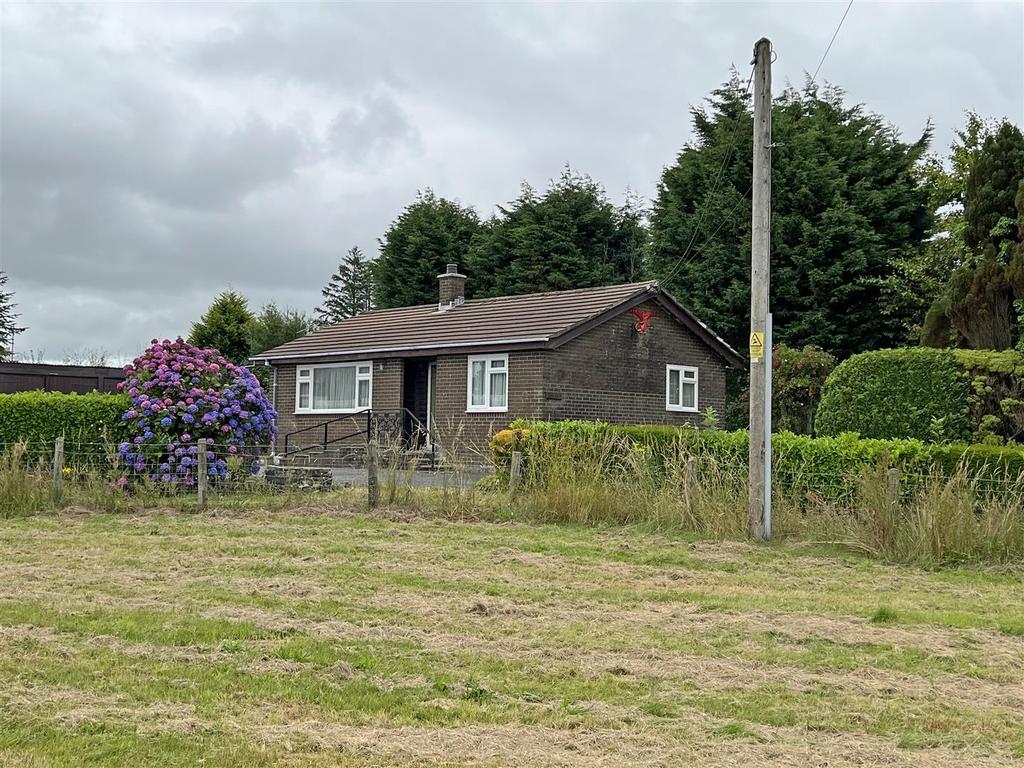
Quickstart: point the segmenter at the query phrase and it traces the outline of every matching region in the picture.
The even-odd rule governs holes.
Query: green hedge
[[[102,443],[105,439],[116,442],[125,437],[126,429],[121,418],[130,403],[126,395],[114,394],[66,394],[55,392],[34,391],[0,395],[0,445],[4,446],[23,440],[35,447],[52,444],[57,436],[64,435],[68,443]]]
[[[833,437],[813,437],[783,432],[772,435],[773,473],[783,492],[814,492],[828,498],[846,497],[853,492],[857,477],[866,469],[885,463],[900,469],[906,488],[937,472],[949,476],[962,467],[973,478],[990,488],[1006,483],[1020,485],[1024,471],[1024,447],[1006,447],[964,444],[931,444],[916,440],[861,439],[857,435],[848,433]],[[715,461],[723,472],[745,482],[748,459],[748,437],[746,431],[703,430],[665,426],[627,426],[581,421],[547,422],[517,420],[511,425],[513,429],[529,429],[526,450],[534,469],[543,472],[534,459],[540,452],[530,452],[530,443],[539,440],[557,440],[560,459],[594,462],[594,445],[615,443],[614,438],[625,438],[621,444],[643,447],[654,464],[678,460],[682,454]],[[600,453],[607,461],[616,459],[604,451]]]
[[[873,351],[852,356],[835,368],[825,383],[816,418],[816,433],[821,436],[836,436],[846,432],[858,433],[861,437],[873,439],[914,439],[924,441],[962,441],[971,438],[972,428],[969,412],[969,388],[967,379],[953,351],[927,348],[910,348]]]

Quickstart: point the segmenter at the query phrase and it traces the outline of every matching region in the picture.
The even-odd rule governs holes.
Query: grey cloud
[[[379,162],[393,151],[402,148],[419,151],[421,144],[420,134],[408,115],[391,96],[382,93],[373,95],[357,106],[346,107],[340,110],[328,128],[328,146],[330,151],[339,155],[349,162],[364,165],[371,162]]]
[[[247,294],[255,306],[271,300],[309,310],[343,252],[356,243],[373,255],[377,238],[417,190],[428,186],[489,213],[494,204],[514,198],[523,179],[542,187],[567,162],[599,179],[616,197],[628,186],[652,196],[661,170],[691,137],[689,111],[736,68],[745,73],[754,40],[766,33],[777,47],[776,89],[813,71],[844,7],[836,4],[425,4],[63,5],[4,6],[0,66],[0,268],[8,271],[29,331],[18,343],[60,357],[66,350],[99,347],[130,354],[151,337],[183,333],[215,294],[230,285]],[[1024,12],[1020,4],[890,4],[855,4],[821,74],[914,137],[933,117],[938,150],[946,148],[966,108],[1023,119],[1024,55],[1019,44]]]

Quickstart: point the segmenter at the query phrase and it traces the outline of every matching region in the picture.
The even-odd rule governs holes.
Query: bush
[[[817,347],[809,346],[799,349],[780,344],[773,351],[772,361],[773,373],[772,390],[773,424],[776,430],[805,434],[813,434],[815,414],[825,382],[835,366],[835,358]]]
[[[982,350],[955,350],[956,361],[966,375],[970,386],[969,405],[970,418],[975,441],[998,444],[1010,441],[1024,442],[1024,354],[1011,350],[1000,351]]]
[[[11,445],[20,441],[28,443],[34,451],[52,445],[56,437],[64,435],[69,444],[78,443],[98,444],[106,441],[117,442],[127,434],[121,417],[128,405],[128,398],[122,395],[92,393],[88,394],[67,394],[55,392],[34,391],[0,395],[0,444]]]
[[[815,346],[806,346],[802,349],[780,344],[774,347],[772,358],[772,418],[774,428],[781,431],[790,431],[800,434],[812,434],[814,430],[814,421],[824,382],[835,367],[835,357]],[[726,429],[744,429],[749,423],[749,372],[731,369],[727,374],[726,407],[724,421]]]
[[[153,340],[152,345],[125,370],[129,377],[117,386],[130,397],[130,404],[122,417],[135,436],[121,443],[118,450],[118,458],[134,475],[156,481],[194,485],[199,439],[207,439],[208,474],[215,478],[228,477],[230,463],[248,461],[250,471],[256,468],[259,448],[274,439],[276,415],[257,379],[248,369],[233,364],[214,349],[199,349],[179,339],[173,342]]]
[[[816,419],[816,433],[823,436],[835,436],[845,432],[853,432],[870,439],[914,439],[924,441],[955,441],[968,439],[971,434],[968,406],[969,391],[966,379],[952,351],[926,348],[913,348],[872,351],[854,355],[836,367],[826,381]]]

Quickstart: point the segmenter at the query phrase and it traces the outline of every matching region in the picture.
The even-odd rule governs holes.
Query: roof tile
[[[472,300],[443,311],[432,305],[369,311],[316,331],[293,341],[254,356],[259,360],[336,355],[340,356],[405,350],[479,346],[498,343],[542,343],[561,335],[573,327],[643,293],[656,289],[656,280],[620,285]]]

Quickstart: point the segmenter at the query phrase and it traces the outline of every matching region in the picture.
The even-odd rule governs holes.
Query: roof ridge
[[[539,291],[522,294],[509,294],[492,297],[482,297],[464,300],[463,305],[526,298],[538,296],[548,296],[597,291],[610,289],[659,285],[656,279],[651,280],[610,284],[605,285],[552,291]],[[436,311],[437,304],[417,304],[398,307],[378,308],[372,308],[329,325],[321,326],[318,331],[330,328],[353,318],[374,314],[425,309]]]
[[[648,287],[659,284],[657,280],[642,281],[610,284],[605,285],[550,291],[542,291],[520,294],[510,294],[493,297],[483,297],[465,300],[464,304],[513,299],[518,299],[539,296],[547,296],[562,295],[574,293],[593,292],[603,290],[645,286]]]

